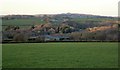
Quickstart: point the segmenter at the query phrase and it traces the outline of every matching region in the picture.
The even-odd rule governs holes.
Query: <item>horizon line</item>
[[[23,13],[16,14],[18,13],[14,14],[16,13],[12,14],[0,14],[0,16],[4,16],[13,15],[35,15],[33,16],[38,15],[51,15],[64,14],[78,14],[87,15],[100,16],[113,17],[118,17],[118,15],[113,15],[115,16],[109,15],[101,15],[95,14],[83,13],[74,13],[66,12],[68,13],[63,12],[65,13],[42,13],[30,14],[21,14]]]

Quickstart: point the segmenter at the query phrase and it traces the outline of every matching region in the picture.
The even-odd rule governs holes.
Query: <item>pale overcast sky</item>
[[[73,13],[88,14],[100,15],[109,16],[117,16],[118,14],[118,4],[119,0],[0,0],[0,6],[1,4],[0,10],[0,14],[4,15],[7,14],[47,14],[62,13],[66,13],[68,12]]]

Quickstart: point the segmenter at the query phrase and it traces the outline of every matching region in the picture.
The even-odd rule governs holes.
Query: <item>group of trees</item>
[[[61,33],[70,33],[76,30],[70,26],[66,24],[54,25],[50,23],[46,24],[43,24],[35,26],[32,27],[32,31],[38,31],[46,34],[46,33],[50,34]]]
[[[7,26],[5,29],[5,31],[14,30],[20,29],[20,27],[18,26]]]
[[[113,29],[108,29],[99,31],[91,32],[84,30],[86,31],[80,32],[74,32],[69,34],[70,38],[72,38],[72,40],[81,41],[118,41],[118,29],[116,28],[111,28]]]
[[[26,42],[28,38],[29,34],[27,33],[30,33],[25,31],[19,30],[20,31],[14,30],[10,30],[8,31],[3,31],[2,34],[3,38],[2,36],[3,40],[4,43],[4,40],[8,40],[11,39],[14,43],[14,41],[17,42]]]

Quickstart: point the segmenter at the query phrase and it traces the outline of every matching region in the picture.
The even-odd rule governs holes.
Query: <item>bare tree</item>
[[[20,42],[26,42],[27,40],[27,35],[23,33],[16,33],[14,37],[13,36],[13,41]]]

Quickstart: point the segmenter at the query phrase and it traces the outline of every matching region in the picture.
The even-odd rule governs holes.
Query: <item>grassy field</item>
[[[25,19],[24,17],[23,19],[21,18],[21,19],[10,19],[10,20],[4,20],[2,21],[2,25],[24,26],[24,25],[35,25],[35,24],[44,24],[45,23],[45,21],[43,21],[40,18],[27,18]],[[100,21],[115,20],[115,19],[110,19],[110,18],[78,18],[78,19],[72,19],[72,21],[75,21],[80,23],[86,23],[86,21],[96,21],[96,22],[100,22]],[[117,19],[116,20],[117,20]]]
[[[32,43],[14,44],[3,44],[3,68],[117,68],[118,64],[118,44],[116,43],[112,43],[94,42],[84,43],[79,42],[77,43]]]
[[[1,21],[3,22],[2,25],[7,25],[20,26],[30,25],[41,24],[45,23],[45,22],[38,18],[25,18],[27,19],[24,18],[22,19],[17,19],[5,20]]]
[[[11,26],[19,26],[21,28],[27,28],[34,25],[44,24],[46,22],[41,20],[42,19],[36,18],[25,18],[27,19],[24,18],[22,19],[17,19],[3,20],[2,23],[2,27],[3,31],[7,26],[13,25]]]

